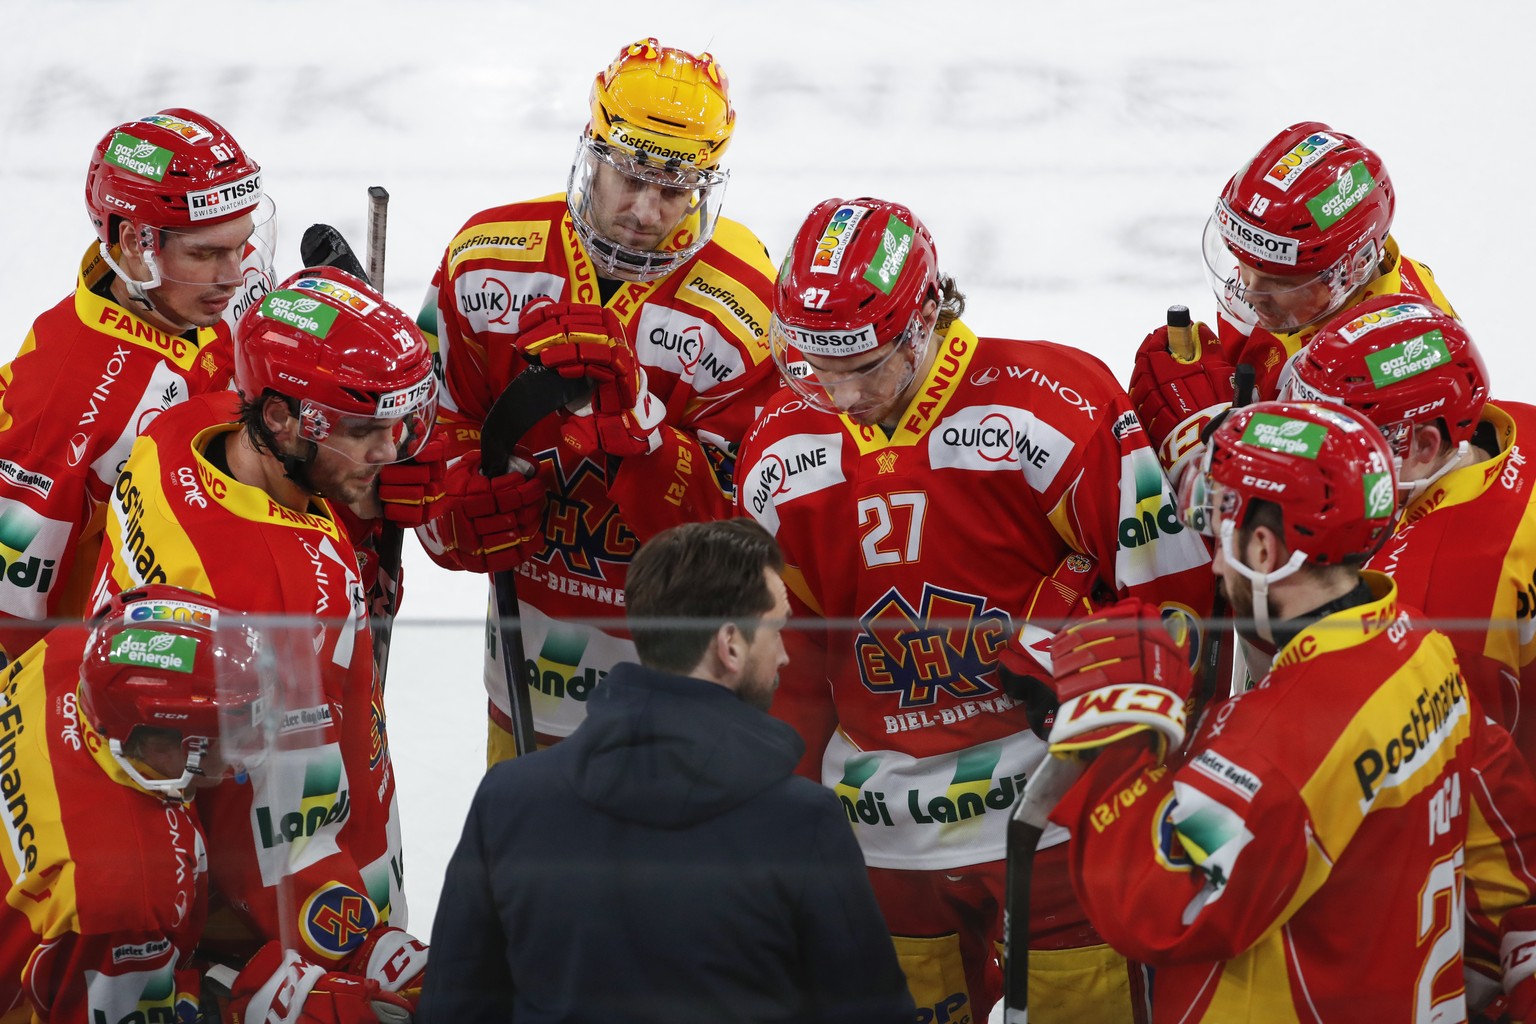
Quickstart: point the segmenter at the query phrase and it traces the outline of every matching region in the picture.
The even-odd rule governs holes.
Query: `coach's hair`
[[[764,577],[764,569],[783,570],[783,556],[773,536],[751,519],[740,519],[684,524],[659,533],[643,545],[631,563],[626,576],[625,597],[631,635],[643,665],[685,675],[699,665],[719,627],[734,622],[750,642],[760,618],[774,607],[775,602]]]

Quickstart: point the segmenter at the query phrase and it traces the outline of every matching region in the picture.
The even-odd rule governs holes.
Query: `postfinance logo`
[[[1008,614],[988,606],[985,598],[925,584],[916,607],[892,587],[861,617],[862,633],[855,641],[855,656],[864,685],[873,693],[896,694],[901,709],[933,706],[941,692],[962,700],[985,696],[999,689],[987,677],[992,674],[1011,628]]]

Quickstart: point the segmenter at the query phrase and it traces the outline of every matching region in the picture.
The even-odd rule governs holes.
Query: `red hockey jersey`
[[[5,905],[0,906],[0,1015],[7,1020],[45,1019],[56,1024],[96,1024],[100,1021],[192,1019],[198,1004],[200,977],[187,963],[207,917],[207,860],[202,832],[192,807],[140,788],[111,757],[104,741],[81,716],[76,697],[87,628],[62,626],[8,667],[0,684],[0,786],[4,793],[4,842],[0,842],[0,878],[7,886]]]
[[[773,709],[799,728],[826,784],[842,796],[871,867],[922,869],[988,862],[1005,856],[1004,825],[1015,796],[1045,750],[996,677],[998,655],[1035,588],[1070,554],[1089,556],[1107,590],[1159,602],[1185,620],[1208,612],[1213,585],[1205,543],[1177,518],[1167,482],[1122,389],[1099,360],[1065,345],[977,337],[958,322],[941,338],[932,367],[892,435],[810,407],[786,388],[749,435],[738,464],[737,507],[776,534],[788,563],[786,578],[799,613],[826,618],[823,660],[795,638]]]
[[[1218,316],[1218,332],[1225,355],[1231,364],[1247,363],[1256,369],[1256,400],[1272,400],[1277,396],[1283,371],[1288,363],[1324,324],[1312,325],[1293,332],[1274,333],[1234,321],[1223,315]],[[1355,302],[1362,302],[1371,297],[1390,294],[1408,294],[1425,298],[1454,317],[1455,312],[1438,286],[1429,267],[1401,255],[1396,241],[1389,236],[1384,246],[1387,271],[1369,283]]]
[[[87,614],[86,599],[101,540],[103,506],[133,440],[161,412],[193,395],[227,388],[233,369],[231,343],[225,324],[173,337],[164,334],[103,294],[112,274],[93,243],[82,261],[74,294],[38,317],[15,359],[0,369],[0,524],[0,642],[5,656],[14,657],[47,631],[46,619],[81,619]]]
[[[728,458],[750,422],[779,386],[767,348],[773,270],[761,242],[740,224],[721,218],[710,241],[693,259],[659,281],[623,284],[606,304],[626,327],[651,391],[667,408],[660,447],[649,454],[617,460],[584,457],[562,440],[557,417],[549,417],[521,441],[537,463],[549,494],[544,546],[520,567],[519,596],[535,724],[544,737],[564,737],[584,718],[585,698],[616,661],[636,658],[624,627],[623,591],[627,566],[640,542],[672,524],[729,514]],[[521,310],[531,298],[546,295],[559,302],[602,304],[595,272],[575,233],[563,194],[482,211],[470,220],[448,246],[418,322],[434,345],[443,382],[439,426],[460,450],[478,445],[479,427],[490,405],[523,363],[511,348]],[[489,623],[485,678],[490,699],[507,711],[495,618]],[[420,531],[424,546],[441,550],[430,525]]]
[[[316,962],[336,962],[352,952],[376,924],[407,925],[401,886],[400,833],[381,691],[376,684],[369,627],[355,554],[326,502],[316,499],[306,512],[290,510],[219,469],[203,452],[220,435],[234,442],[239,397],[228,392],[200,397],[163,415],[133,448],[111,498],[97,586],[103,597],[148,582],[170,583],[211,595],[227,607],[275,617],[266,628],[282,667],[284,712],[275,752],[243,787],[221,787],[198,799],[208,834],[215,891],[246,918],[260,940],[285,937]],[[293,918],[283,916],[280,884],[289,888]]]
[[[1095,926],[1119,951],[1155,967],[1152,1002],[1156,1022],[1380,1020],[1427,1022],[1465,1019],[1462,961],[1466,910],[1494,919],[1531,897],[1530,824],[1536,817],[1532,778],[1471,702],[1446,637],[1413,627],[1388,578],[1368,572],[1374,600],[1316,621],[1284,646],[1259,686],[1206,711],[1178,761],[1161,767],[1131,744],[1101,755],[1051,816],[1072,831],[1071,858],[1075,887]],[[1481,763],[1486,750],[1503,750],[1499,764]]]
[[[1465,677],[1486,712],[1510,731],[1529,765],[1536,761],[1536,642],[1536,475],[1520,447],[1519,438],[1536,435],[1536,408],[1520,403],[1488,404],[1483,414],[1483,429],[1494,432],[1498,452],[1492,458],[1445,474],[1405,509],[1398,529],[1369,565],[1394,577],[1404,603],[1420,609],[1455,644]]]

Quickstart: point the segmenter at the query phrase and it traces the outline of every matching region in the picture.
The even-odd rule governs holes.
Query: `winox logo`
[[[999,654],[1011,631],[1009,614],[988,605],[986,598],[925,584],[915,606],[894,587],[886,592],[860,617],[861,633],[855,640],[855,657],[864,687],[875,693],[896,695],[900,709],[933,706],[941,692],[962,700],[993,693],[999,688],[991,680]]]

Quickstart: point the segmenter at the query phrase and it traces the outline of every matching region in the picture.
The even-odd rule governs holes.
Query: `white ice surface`
[[[1428,262],[1485,351],[1500,397],[1531,399],[1530,327],[1521,328],[1523,244],[1536,227],[1521,175],[1531,166],[1532,58],[1522,8],[1513,2],[1361,4],[1195,0],[1036,3],[800,0],[773,3],[497,2],[377,0],[225,2],[38,0],[7,5],[0,56],[0,339],[0,359],[19,348],[32,318],[70,291],[77,260],[92,235],[81,201],[90,149],[111,125],[169,106],[190,106],[221,120],[262,164],[280,213],[279,273],[298,269],[297,240],[307,224],[327,220],[361,245],[368,185],[390,189],[388,297],[414,314],[444,245],[468,216],[488,205],[562,191],[594,74],[625,41],[654,34],[665,44],[712,50],[730,77],[738,119],[725,214],[752,226],[778,259],[805,211],[827,196],[878,195],[908,203],[934,232],[942,262],[969,295],[968,322],[979,332],[1071,342],[1101,356],[1124,382],[1135,345],[1172,301],[1212,315],[1197,242],[1218,188],[1278,128],[1316,118],[1357,135],[1384,155],[1401,199],[1394,233],[1407,253]],[[443,872],[483,763],[483,692],[479,677],[483,580],[436,570],[414,547],[407,552],[408,592],[391,664],[388,709],[403,811],[412,930],[427,936]]]

